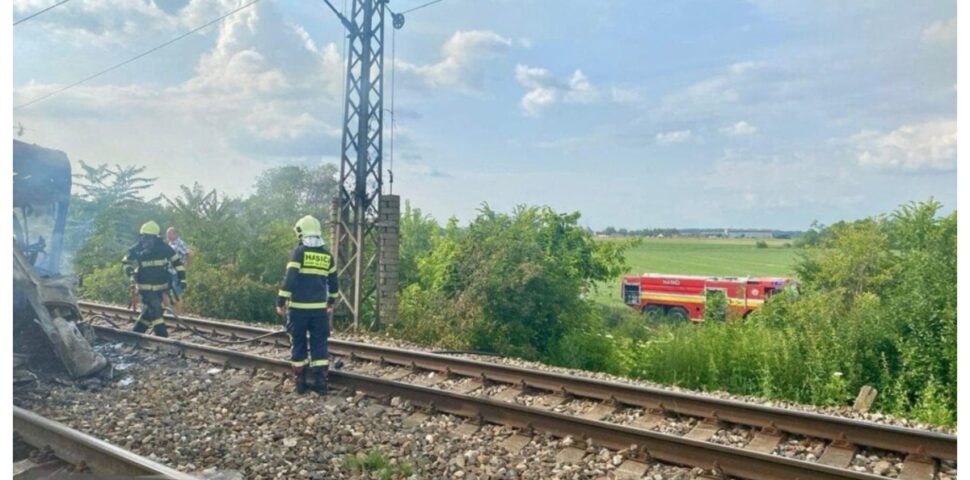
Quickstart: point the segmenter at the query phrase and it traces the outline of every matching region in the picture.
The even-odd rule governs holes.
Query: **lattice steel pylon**
[[[348,32],[345,102],[337,211],[335,216],[333,248],[338,270],[340,293],[339,308],[346,309],[352,320],[354,329],[358,328],[365,313],[375,321],[380,321],[380,302],[377,294],[378,272],[381,255],[377,227],[379,203],[383,185],[383,105],[384,22],[387,0],[353,0],[349,18],[344,16],[328,1],[324,1],[339,18]],[[393,14],[394,28],[403,27],[403,15]]]

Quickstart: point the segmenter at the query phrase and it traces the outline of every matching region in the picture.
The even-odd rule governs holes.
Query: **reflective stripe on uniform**
[[[184,265],[179,265],[175,267],[176,272],[177,271],[183,271],[183,273],[186,269]]]
[[[163,318],[160,318],[156,319],[150,323],[150,326],[153,327],[164,324],[164,320]]]
[[[323,309],[327,307],[327,302],[302,302],[290,301],[288,305],[290,308],[299,309]]]
[[[166,290],[170,287],[167,283],[163,284],[142,284],[138,283],[136,286],[136,290],[149,291],[162,291]]]
[[[295,268],[300,269],[302,263],[294,261],[291,261],[287,263],[286,267],[287,269],[291,268]]]
[[[298,273],[304,274],[325,276],[329,275],[330,271],[321,269],[311,268],[300,268]]]
[[[329,364],[329,360],[327,359],[321,359],[317,360],[314,360],[310,362],[310,366],[313,367],[324,366],[328,366]]]
[[[173,263],[178,260],[179,260],[180,256],[180,254],[178,253],[174,253],[169,259],[169,261],[173,262]]]
[[[279,290],[278,292],[278,296],[281,297],[286,298],[290,298],[292,294],[290,291],[283,290]]]
[[[168,260],[161,259],[163,260],[156,260],[140,261],[139,264],[140,266],[145,267],[166,266],[168,264]]]
[[[303,367],[309,364],[308,360],[304,359],[302,360],[291,360],[291,365],[294,367]]]

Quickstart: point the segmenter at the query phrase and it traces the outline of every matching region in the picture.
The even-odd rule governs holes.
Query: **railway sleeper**
[[[388,366],[392,365],[442,372],[441,376],[469,378],[466,370],[454,370],[452,366],[428,361],[416,362],[412,360],[405,362],[382,355],[375,358],[367,358],[372,355],[362,355],[351,348],[347,357],[363,360],[378,361]],[[521,390],[523,385],[532,388],[549,391],[555,391],[555,387],[541,383],[533,384],[521,378],[492,377],[484,372],[478,372],[474,375],[479,379],[479,385],[468,383],[454,392],[461,394],[468,393],[486,385],[499,383],[514,386],[510,391]],[[927,463],[925,456],[915,455],[908,456],[899,478],[933,478],[938,467],[937,462],[931,458]],[[781,438],[778,434],[778,428],[771,421],[753,436],[746,449],[759,452],[770,451],[777,448]],[[819,464],[830,461],[840,464],[844,462],[838,458],[852,457],[845,452],[839,452],[839,450],[849,450],[845,445],[827,446],[824,462],[820,459]],[[647,429],[655,427],[658,421],[664,418],[653,411],[641,417],[633,426]],[[611,401],[620,405],[629,405],[635,408],[644,408],[643,403],[622,398],[618,400],[611,395]],[[586,391],[576,392],[569,391],[560,384],[559,390],[570,396],[596,398],[595,395],[581,395]],[[658,403],[656,407],[665,411],[664,403]],[[684,414],[681,403],[676,410]]]

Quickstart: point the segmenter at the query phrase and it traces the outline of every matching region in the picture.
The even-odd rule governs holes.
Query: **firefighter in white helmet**
[[[287,264],[282,287],[279,291],[276,306],[277,312],[287,317],[286,328],[291,340],[291,363],[294,375],[296,393],[304,393],[309,388],[323,395],[327,393],[329,319],[338,293],[337,277],[334,259],[329,251],[324,247],[320,221],[308,215],[300,219],[294,228],[300,242],[293,250]]]

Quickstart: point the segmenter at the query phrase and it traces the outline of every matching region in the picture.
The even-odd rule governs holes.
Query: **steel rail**
[[[333,354],[440,372],[518,386],[617,403],[648,409],[735,423],[775,431],[781,431],[899,452],[947,460],[957,460],[957,436],[942,433],[756,404],[695,394],[586,378],[474,360],[370,344],[329,339],[330,350]],[[262,328],[191,317],[178,317],[182,321],[199,329],[237,337],[264,335],[272,331]],[[82,307],[92,311],[108,311],[131,316],[135,313],[119,306],[81,302]],[[279,336],[267,337],[264,342],[283,346],[288,344],[288,337],[280,331]]]
[[[50,447],[58,458],[72,464],[84,463],[94,474],[124,477],[135,477],[150,476],[156,478],[183,479],[192,479],[196,478],[163,465],[109,443],[73,429],[67,426],[20,407],[13,406],[13,430],[21,436],[25,442],[38,449]]]
[[[444,390],[404,383],[338,370],[331,373],[331,383],[382,398],[397,396],[436,412],[448,413],[477,421],[506,425],[524,429],[547,432],[560,437],[568,435],[583,439],[596,445],[619,450],[635,445],[642,454],[659,461],[717,470],[726,475],[755,480],[821,479],[846,479],[873,480],[885,477],[767,454],[611,423],[575,417],[537,408]],[[192,358],[199,358],[219,364],[284,372],[290,371],[289,362],[217,347],[146,335],[100,326],[94,326],[98,335],[107,339],[155,347]]]

